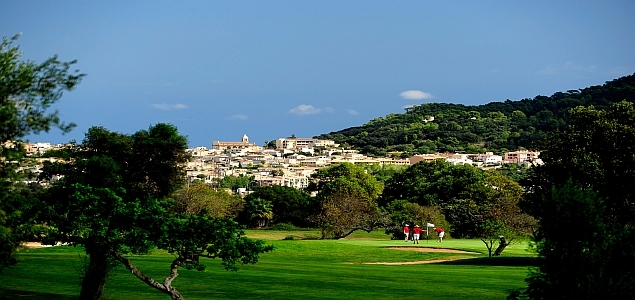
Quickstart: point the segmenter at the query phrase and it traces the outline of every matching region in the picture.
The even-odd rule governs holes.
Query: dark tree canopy
[[[532,299],[595,299],[599,298],[624,299],[635,299],[635,207],[633,185],[635,178],[635,109],[632,103],[623,101],[612,105],[606,111],[592,107],[578,107],[572,110],[569,126],[561,132],[555,133],[544,146],[541,156],[545,164],[532,170],[531,176],[526,180],[527,200],[524,206],[539,222],[536,239],[542,263],[539,270],[527,279],[528,287],[524,293]]]
[[[549,194],[553,185],[564,185],[570,178],[576,183],[591,187],[598,192],[600,196],[606,199],[607,208],[611,211],[611,219],[618,224],[632,224],[635,220],[635,190],[631,188],[635,179],[635,156],[635,109],[633,103],[624,101],[613,105],[608,110],[603,110],[592,107],[578,107],[572,110],[570,123],[566,130],[556,133],[542,144],[543,150],[540,157],[546,164],[534,169],[534,175],[525,182],[532,190],[537,198]]]
[[[313,199],[309,194],[305,192],[292,187],[273,185],[275,186],[257,187],[254,188],[254,192],[245,197],[245,201],[258,198],[271,202],[273,215],[272,223],[278,224],[281,223],[290,223],[296,226],[302,227],[307,226],[308,218],[315,206]]]

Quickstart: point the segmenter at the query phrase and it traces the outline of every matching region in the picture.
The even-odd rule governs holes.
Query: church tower
[[[245,133],[242,138],[242,142],[244,143],[248,143],[248,137]]]

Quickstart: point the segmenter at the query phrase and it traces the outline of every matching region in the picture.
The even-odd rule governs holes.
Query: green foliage
[[[147,284],[177,299],[183,298],[171,284],[178,274],[177,269],[181,266],[201,270],[205,267],[199,263],[198,257],[221,258],[225,268],[233,270],[236,263],[255,263],[260,252],[272,250],[261,242],[245,239],[234,221],[218,218],[213,218],[202,214],[219,207],[209,197],[216,193],[194,184],[197,193],[191,190],[182,191],[176,207],[166,198],[183,184],[185,162],[189,159],[185,151],[187,142],[174,126],[167,124],[158,124],[130,135],[111,132],[101,127],[94,127],[89,130],[83,143],[78,147],[72,160],[45,166],[44,173],[59,172],[65,176],[50,187],[44,200],[44,212],[41,221],[51,226],[45,237],[48,243],[61,242],[84,247],[89,257],[88,267],[82,278],[81,299],[98,299],[102,296],[109,269],[115,261],[121,263],[134,275]],[[124,254],[145,254],[155,247],[167,250],[176,256],[171,265],[170,272],[163,284],[159,284],[139,270]],[[188,212],[180,214],[170,213],[171,208]],[[227,213],[219,210],[213,213]]]
[[[491,251],[498,241],[500,246],[500,238],[509,236],[513,234],[510,230],[510,227],[506,225],[503,221],[494,219],[488,219],[478,225],[478,230],[480,237],[481,241],[485,244],[488,251],[488,256],[492,257],[494,253]]]
[[[524,206],[539,222],[536,239],[542,263],[539,270],[527,279],[528,285],[524,295],[534,299],[543,299],[547,297],[555,299],[575,298],[584,299],[600,298],[629,299],[635,297],[635,250],[635,232],[634,228],[635,206],[632,200],[635,196],[632,185],[635,179],[635,109],[632,103],[624,101],[611,105],[606,111],[592,107],[578,107],[571,110],[571,120],[566,130],[554,134],[544,146],[541,156],[545,164],[534,169],[524,184],[531,189]]]
[[[425,232],[427,222],[443,228],[448,232],[452,230],[448,222],[438,206],[423,206],[403,200],[394,200],[387,205],[386,208],[392,222],[391,226],[386,228],[386,233],[392,234],[394,239],[403,239],[403,224],[410,224],[411,226],[420,225]]]
[[[59,61],[56,55],[40,64],[30,61],[20,61],[22,54],[18,46],[11,45],[17,40],[18,34],[12,38],[3,37],[0,47],[0,102],[1,106],[0,113],[0,141],[4,142],[21,138],[29,134],[49,131],[53,125],[64,131],[69,131],[75,124],[64,124],[59,118],[57,111],[50,112],[49,107],[60,99],[64,91],[71,91],[85,75],[69,70],[76,61],[66,62]]]
[[[593,105],[598,108],[607,108],[610,104],[631,98],[635,90],[635,74],[611,81],[601,86],[594,86],[583,89],[556,93],[551,96],[537,96],[531,99],[524,99],[517,101],[492,102],[484,105],[468,106],[459,104],[429,103],[406,108],[404,114],[392,114],[374,119],[363,125],[321,135],[317,138],[331,139],[340,144],[348,144],[366,154],[382,157],[386,152],[399,151],[409,148],[414,149],[413,154],[462,151],[477,152],[491,151],[500,152],[504,149],[533,148],[533,141],[543,138],[549,133],[559,129],[564,129],[569,119],[568,110],[579,105]]]
[[[290,223],[278,223],[270,226],[269,229],[273,230],[284,231],[297,231],[302,230],[302,229]]]
[[[309,194],[303,191],[290,187],[274,185],[275,186],[258,187],[254,187],[254,191],[245,197],[245,201],[250,201],[251,199],[260,198],[269,201],[272,205],[273,217],[271,221],[273,224],[282,223],[290,223],[296,226],[304,227],[308,226],[308,218],[312,213],[315,208],[315,201]]]
[[[264,241],[245,238],[237,223],[226,218],[182,214],[168,219],[162,224],[165,228],[157,242],[157,247],[168,251],[168,253],[176,255],[176,260],[191,268],[201,271],[205,270],[205,266],[200,261],[200,257],[215,258],[220,258],[225,269],[237,271],[236,264],[255,264],[258,260],[259,254],[273,250],[272,246],[264,244]]]
[[[342,163],[326,168],[320,169],[312,175],[313,181],[309,184],[308,191],[318,191],[318,197],[326,197],[332,194],[342,192],[360,195],[358,196],[369,201],[375,201],[381,193],[383,188],[382,184],[365,172],[364,168],[348,163]]]
[[[16,182],[26,175],[17,170],[25,161],[25,152],[21,142],[26,135],[42,132],[48,132],[52,127],[56,127],[65,132],[71,131],[75,124],[65,124],[59,119],[58,112],[49,108],[60,99],[64,91],[70,91],[79,83],[84,76],[76,71],[68,71],[76,61],[62,62],[55,56],[39,64],[32,61],[21,61],[22,52],[13,43],[18,39],[19,35],[10,38],[3,37],[0,47],[0,246],[0,270],[7,266],[15,264],[16,260],[13,254],[19,243],[30,235],[28,228],[32,222],[27,222],[36,215],[30,214],[34,206],[20,194],[20,187],[16,187]]]
[[[191,215],[198,214],[205,214],[209,216],[224,217],[235,217],[244,207],[244,201],[237,195],[232,195],[223,189],[214,189],[205,183],[198,181],[184,185],[171,196],[174,198],[174,207],[171,209],[176,213],[182,213]]]
[[[538,252],[543,261],[539,270],[527,278],[528,286],[525,294],[532,299],[542,299],[546,297],[553,299],[595,299],[599,298],[628,299],[635,295],[635,278],[632,267],[635,260],[634,249],[635,232],[632,227],[615,227],[607,216],[606,201],[598,196],[597,192],[570,183],[553,189],[550,196],[546,197],[541,204],[543,212],[540,221],[540,229],[537,234]]]
[[[488,218],[493,218],[493,208],[499,208],[496,218],[505,218],[508,223],[516,222],[521,216],[517,207],[522,191],[518,184],[495,173],[486,171],[467,165],[453,165],[442,160],[438,160],[431,162],[419,162],[396,174],[388,181],[379,204],[390,203],[396,200],[404,200],[424,207],[431,206],[438,206],[451,226],[451,232],[453,236],[459,238],[480,236],[476,227]]]
[[[250,183],[252,183],[255,177],[253,176],[246,176],[242,174],[238,175],[240,176],[226,176],[221,179],[220,183],[220,187],[223,188],[228,188],[232,190],[232,191],[236,191],[239,188],[246,188],[248,187]]]
[[[511,164],[503,164],[500,168],[496,169],[497,172],[511,179],[516,182],[520,182],[525,180],[529,175],[529,168],[523,165]]]
[[[312,175],[313,180],[309,185],[308,190],[317,192],[317,209],[311,219],[322,231],[322,237],[325,238],[330,235],[334,238],[343,238],[358,230],[372,231],[375,227],[387,224],[386,217],[378,210],[377,200],[382,190],[382,185],[373,177],[365,172],[364,168],[348,163],[344,163],[321,169]]]
[[[376,164],[366,164],[362,167],[369,173],[378,181],[385,185],[388,180],[395,174],[405,169],[405,166],[391,165],[389,164],[380,166]]]
[[[245,207],[245,211],[248,215],[252,221],[255,221],[258,227],[262,228],[266,226],[268,221],[273,218],[273,206],[270,201],[259,198],[250,198],[246,203]]]
[[[271,170],[271,175],[274,176],[282,176],[284,175],[284,171],[283,170],[279,170],[273,169],[275,170]]]
[[[541,157],[546,164],[533,169],[533,175],[525,182],[536,190],[535,199],[529,198],[539,203],[541,197],[550,194],[552,186],[565,184],[570,178],[576,183],[591,187],[607,200],[606,204],[612,215],[611,219],[617,224],[631,224],[635,218],[635,206],[632,201],[635,197],[635,190],[630,188],[635,180],[635,157],[631,154],[635,153],[635,107],[632,103],[624,101],[613,105],[607,110],[601,110],[594,107],[579,107],[571,110],[571,120],[567,130],[555,134],[548,140],[543,143]],[[528,208],[530,212],[534,207],[530,202]]]
[[[3,211],[0,211],[0,242],[0,260],[3,264],[0,269],[5,266],[13,265],[17,260],[14,255],[16,250],[22,241],[27,240],[33,240],[37,234],[39,230],[35,220],[39,212],[40,205],[38,197],[42,192],[42,187],[37,184],[26,184],[18,182],[14,184],[10,193],[3,199],[2,206]]]
[[[39,155],[34,155],[34,157],[49,158],[57,158],[67,160],[71,159],[72,155],[72,151],[69,147],[64,149],[51,149]]]

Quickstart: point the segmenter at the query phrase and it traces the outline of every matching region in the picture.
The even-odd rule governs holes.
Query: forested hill
[[[390,114],[385,117],[376,118],[363,125],[321,135],[317,138],[330,139],[342,144],[347,144],[369,155],[382,156],[391,151],[400,151],[404,157],[416,154],[463,151],[472,153],[487,151],[500,152],[522,148],[532,149],[532,143],[542,138],[549,132],[566,126],[569,109],[580,105],[587,106],[592,105],[598,108],[604,108],[612,103],[624,100],[635,102],[635,74],[607,82],[603,85],[556,93],[550,96],[538,96],[517,101],[492,102],[484,105],[473,106],[458,104],[436,103],[428,103],[407,108],[404,114]]]

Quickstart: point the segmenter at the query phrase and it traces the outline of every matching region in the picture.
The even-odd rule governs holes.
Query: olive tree
[[[90,128],[83,142],[77,148],[71,160],[48,165],[42,175],[47,176],[54,172],[64,176],[49,188],[43,202],[44,212],[41,221],[51,226],[46,236],[48,243],[60,242],[82,246],[88,256],[88,265],[82,277],[80,299],[98,299],[102,297],[109,269],[116,263],[121,263],[134,275],[147,284],[177,299],[183,298],[172,284],[180,266],[202,268],[199,257],[221,258],[226,268],[233,269],[236,263],[255,263],[259,254],[272,249],[259,241],[252,241],[243,236],[237,224],[230,220],[197,214],[173,213],[173,202],[166,198],[182,185],[185,173],[184,167],[188,157],[185,151],[187,143],[174,126],[169,124],[158,124],[146,130],[141,130],[132,135],[111,132],[101,127]],[[156,247],[174,253],[176,257],[170,265],[168,276],[160,283],[143,273],[126,256],[130,254],[144,254]]]
[[[41,63],[21,59],[22,53],[13,43],[18,39],[19,34],[11,38],[3,37],[0,46],[0,269],[15,263],[14,252],[21,242],[31,234],[31,226],[34,216],[30,204],[23,202],[24,198],[20,196],[16,184],[22,174],[18,170],[26,156],[22,143],[25,136],[42,132],[48,132],[52,127],[56,127],[67,133],[73,128],[74,124],[66,124],[61,121],[56,110],[50,111],[51,106],[61,99],[63,92],[72,90],[80,82],[84,75],[69,69],[77,61],[63,62],[54,56]]]

